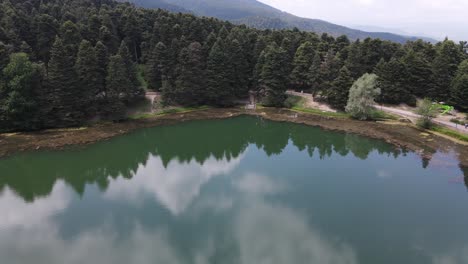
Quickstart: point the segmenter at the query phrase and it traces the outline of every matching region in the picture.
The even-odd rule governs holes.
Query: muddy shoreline
[[[0,159],[16,153],[41,149],[50,150],[62,149],[74,145],[87,145],[131,132],[137,129],[178,123],[192,120],[221,119],[244,115],[260,116],[268,120],[286,122],[292,122],[319,127],[323,129],[357,134],[368,137],[383,140],[399,148],[414,151],[429,160],[435,151],[453,151],[457,154],[461,167],[468,167],[468,146],[456,143],[448,139],[432,134],[421,131],[410,125],[397,122],[389,123],[365,122],[347,119],[338,119],[305,113],[300,113],[282,109],[260,109],[255,111],[234,108],[230,109],[212,109],[181,113],[169,114],[148,119],[132,120],[121,123],[108,123],[98,124],[82,129],[56,129],[37,132],[8,134],[0,134]]]

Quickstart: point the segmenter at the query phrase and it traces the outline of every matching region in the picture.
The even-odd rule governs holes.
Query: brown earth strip
[[[103,123],[80,129],[56,129],[37,132],[6,134],[0,134],[0,158],[19,152],[43,149],[61,149],[73,145],[84,145],[122,135],[141,128],[172,124],[191,120],[220,119],[237,116],[245,114],[259,116],[274,121],[291,122],[320,127],[327,130],[343,131],[382,140],[401,148],[414,151],[424,158],[430,159],[432,155],[437,150],[445,152],[455,151],[462,167],[468,167],[468,146],[456,143],[448,139],[429,133],[424,132],[408,124],[395,122],[391,123],[371,122],[366,122],[347,119],[338,119],[305,113],[298,113],[283,109],[260,109],[255,111],[233,108],[229,109],[211,109],[182,113],[168,114],[147,119],[133,120],[120,123]]]

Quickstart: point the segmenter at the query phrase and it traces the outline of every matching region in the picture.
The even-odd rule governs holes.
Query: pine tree
[[[150,89],[160,90],[162,86],[162,82],[163,78],[166,73],[166,69],[169,65],[167,55],[167,47],[162,42],[156,43],[156,45],[150,55],[146,67],[146,76]]]
[[[65,21],[60,28],[60,33],[66,54],[74,61],[75,61],[76,55],[78,51],[79,45],[82,39],[82,37],[78,28],[72,21]]]
[[[79,97],[75,99],[81,102],[81,106],[86,110],[87,115],[91,115],[95,113],[97,105],[96,97],[101,89],[102,82],[97,60],[96,54],[94,48],[89,41],[83,40],[80,45],[75,66],[76,71],[78,75],[79,83]]]
[[[107,47],[100,41],[99,40],[96,44],[95,49],[97,66],[98,78],[99,87],[98,92],[98,98],[102,98],[105,97],[106,91],[106,78],[107,74],[108,60],[109,60]]]
[[[132,59],[132,57],[129,52],[128,47],[123,40],[119,49],[118,54],[121,58],[124,64],[125,68],[125,76],[130,82],[128,86],[126,86],[124,91],[122,91],[124,97],[124,102],[127,104],[133,103],[139,99],[144,95],[144,92],[140,86],[139,82],[137,78],[137,71],[136,66]]]
[[[431,67],[430,62],[425,59],[423,55],[410,50],[402,59],[402,61],[406,66],[406,70],[408,74],[407,84],[409,89],[411,93],[416,96],[422,98],[427,96],[427,91],[433,84],[433,76]]]
[[[388,103],[393,104],[406,103],[415,107],[416,103],[416,99],[410,92],[409,81],[411,77],[404,63],[394,58],[387,62],[382,59],[376,67],[375,71],[378,76],[378,85],[381,90],[381,94],[378,100],[380,102]]]
[[[251,70],[249,66],[249,63],[246,57],[247,53],[243,48],[240,42],[236,39],[235,39],[227,43],[228,45],[227,51],[228,53],[229,63],[231,66],[227,65],[232,70],[232,74],[231,78],[234,91],[234,95],[241,98],[246,97],[248,93],[251,76]]]
[[[432,70],[434,74],[434,84],[436,85],[429,87],[431,88],[428,92],[428,96],[433,99],[441,101],[447,101],[450,97],[450,85],[456,73],[458,66],[461,61],[460,49],[452,41],[446,40],[442,42],[438,48],[437,53],[432,65]]]
[[[348,99],[349,95],[349,91],[354,81],[349,70],[344,65],[340,70],[338,78],[333,81],[331,86],[327,94],[327,100],[330,105],[335,108],[340,110],[344,110],[346,106]]]
[[[234,95],[233,76],[234,72],[228,56],[225,51],[227,50],[223,39],[219,38],[213,46],[209,55],[207,65],[207,85],[206,96],[209,104],[218,105],[227,105],[231,103]]]
[[[326,55],[320,66],[320,72],[319,70],[321,85],[320,83],[319,90],[325,92],[323,93],[327,93],[328,89],[330,89],[331,85],[332,82],[337,78],[339,74],[339,70],[342,64],[332,50],[329,50],[329,51]]]
[[[464,111],[468,111],[468,60],[465,60],[460,64],[456,75],[452,83],[451,88],[451,102],[459,109]]]
[[[48,88],[47,97],[48,114],[49,116],[46,125],[50,127],[67,126],[73,126],[82,123],[84,119],[84,110],[78,99],[79,97],[78,78],[74,66],[74,61],[70,60],[69,55],[61,39],[57,37],[51,50],[51,58],[48,65],[48,77],[47,84]]]
[[[310,84],[308,76],[309,74],[309,70],[312,65],[315,55],[315,51],[312,43],[308,42],[304,42],[297,50],[293,62],[293,69],[290,78],[292,84],[295,89],[300,90],[305,90],[310,89]]]
[[[105,118],[111,120],[120,120],[124,119],[125,115],[125,105],[122,101],[127,93],[128,87],[132,85],[132,81],[128,77],[127,72],[127,68],[124,59],[119,55],[115,55],[110,57],[107,71],[108,73],[106,80],[106,99],[104,108],[102,112]]]
[[[188,106],[197,105],[203,102],[204,98],[203,91],[205,87],[204,68],[203,53],[201,44],[197,42],[193,42],[188,47],[181,50],[179,57],[179,63],[176,70],[176,76],[174,82],[174,87],[166,87],[173,91],[163,90],[163,95],[165,101]]]
[[[38,129],[40,126],[39,114],[38,110],[40,106],[38,101],[42,80],[40,66],[31,62],[26,53],[15,53],[10,56],[10,62],[3,70],[4,85],[0,85],[0,131],[5,129],[24,130]]]
[[[286,97],[285,91],[286,93],[288,82],[288,77],[287,70],[284,66],[287,60],[287,55],[285,50],[273,44],[268,46],[265,53],[265,59],[263,67],[260,76],[261,76],[260,83],[262,89],[264,93],[263,103],[268,106],[282,107]]]
[[[314,96],[319,90],[322,82],[320,71],[322,63],[322,61],[319,53],[316,53],[313,59],[312,64],[308,71],[308,81],[311,87],[311,91]]]

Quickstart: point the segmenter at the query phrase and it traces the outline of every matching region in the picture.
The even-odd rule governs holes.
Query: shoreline
[[[258,116],[273,121],[290,122],[318,127],[326,130],[357,134],[366,137],[382,140],[398,148],[413,151],[420,155],[423,159],[430,159],[435,151],[455,151],[461,166],[468,167],[468,145],[436,134],[420,130],[410,125],[400,122],[370,122],[330,117],[284,109],[265,108],[254,110],[246,110],[238,108],[196,110],[187,112],[166,114],[149,118],[130,120],[120,123],[101,123],[83,128],[55,129],[33,132],[28,132],[0,134],[0,159],[18,153],[39,150],[58,150],[73,146],[83,146],[106,140],[129,133],[138,129],[169,125],[195,120],[224,119],[244,115]]]

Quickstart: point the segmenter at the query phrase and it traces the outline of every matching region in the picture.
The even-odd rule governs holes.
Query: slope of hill
[[[302,18],[279,10],[255,0],[127,0],[143,7],[169,9],[165,5],[177,6],[201,16],[215,17],[221,19],[228,20],[237,24],[245,24],[249,26],[264,29],[288,29],[296,27],[302,30],[315,32],[319,34],[323,33],[327,33],[335,36],[346,35],[351,39],[363,39],[369,37],[403,43],[409,40],[414,40],[419,38],[383,32],[369,32],[353,29],[316,19]],[[425,38],[425,40],[434,41],[429,39]]]

